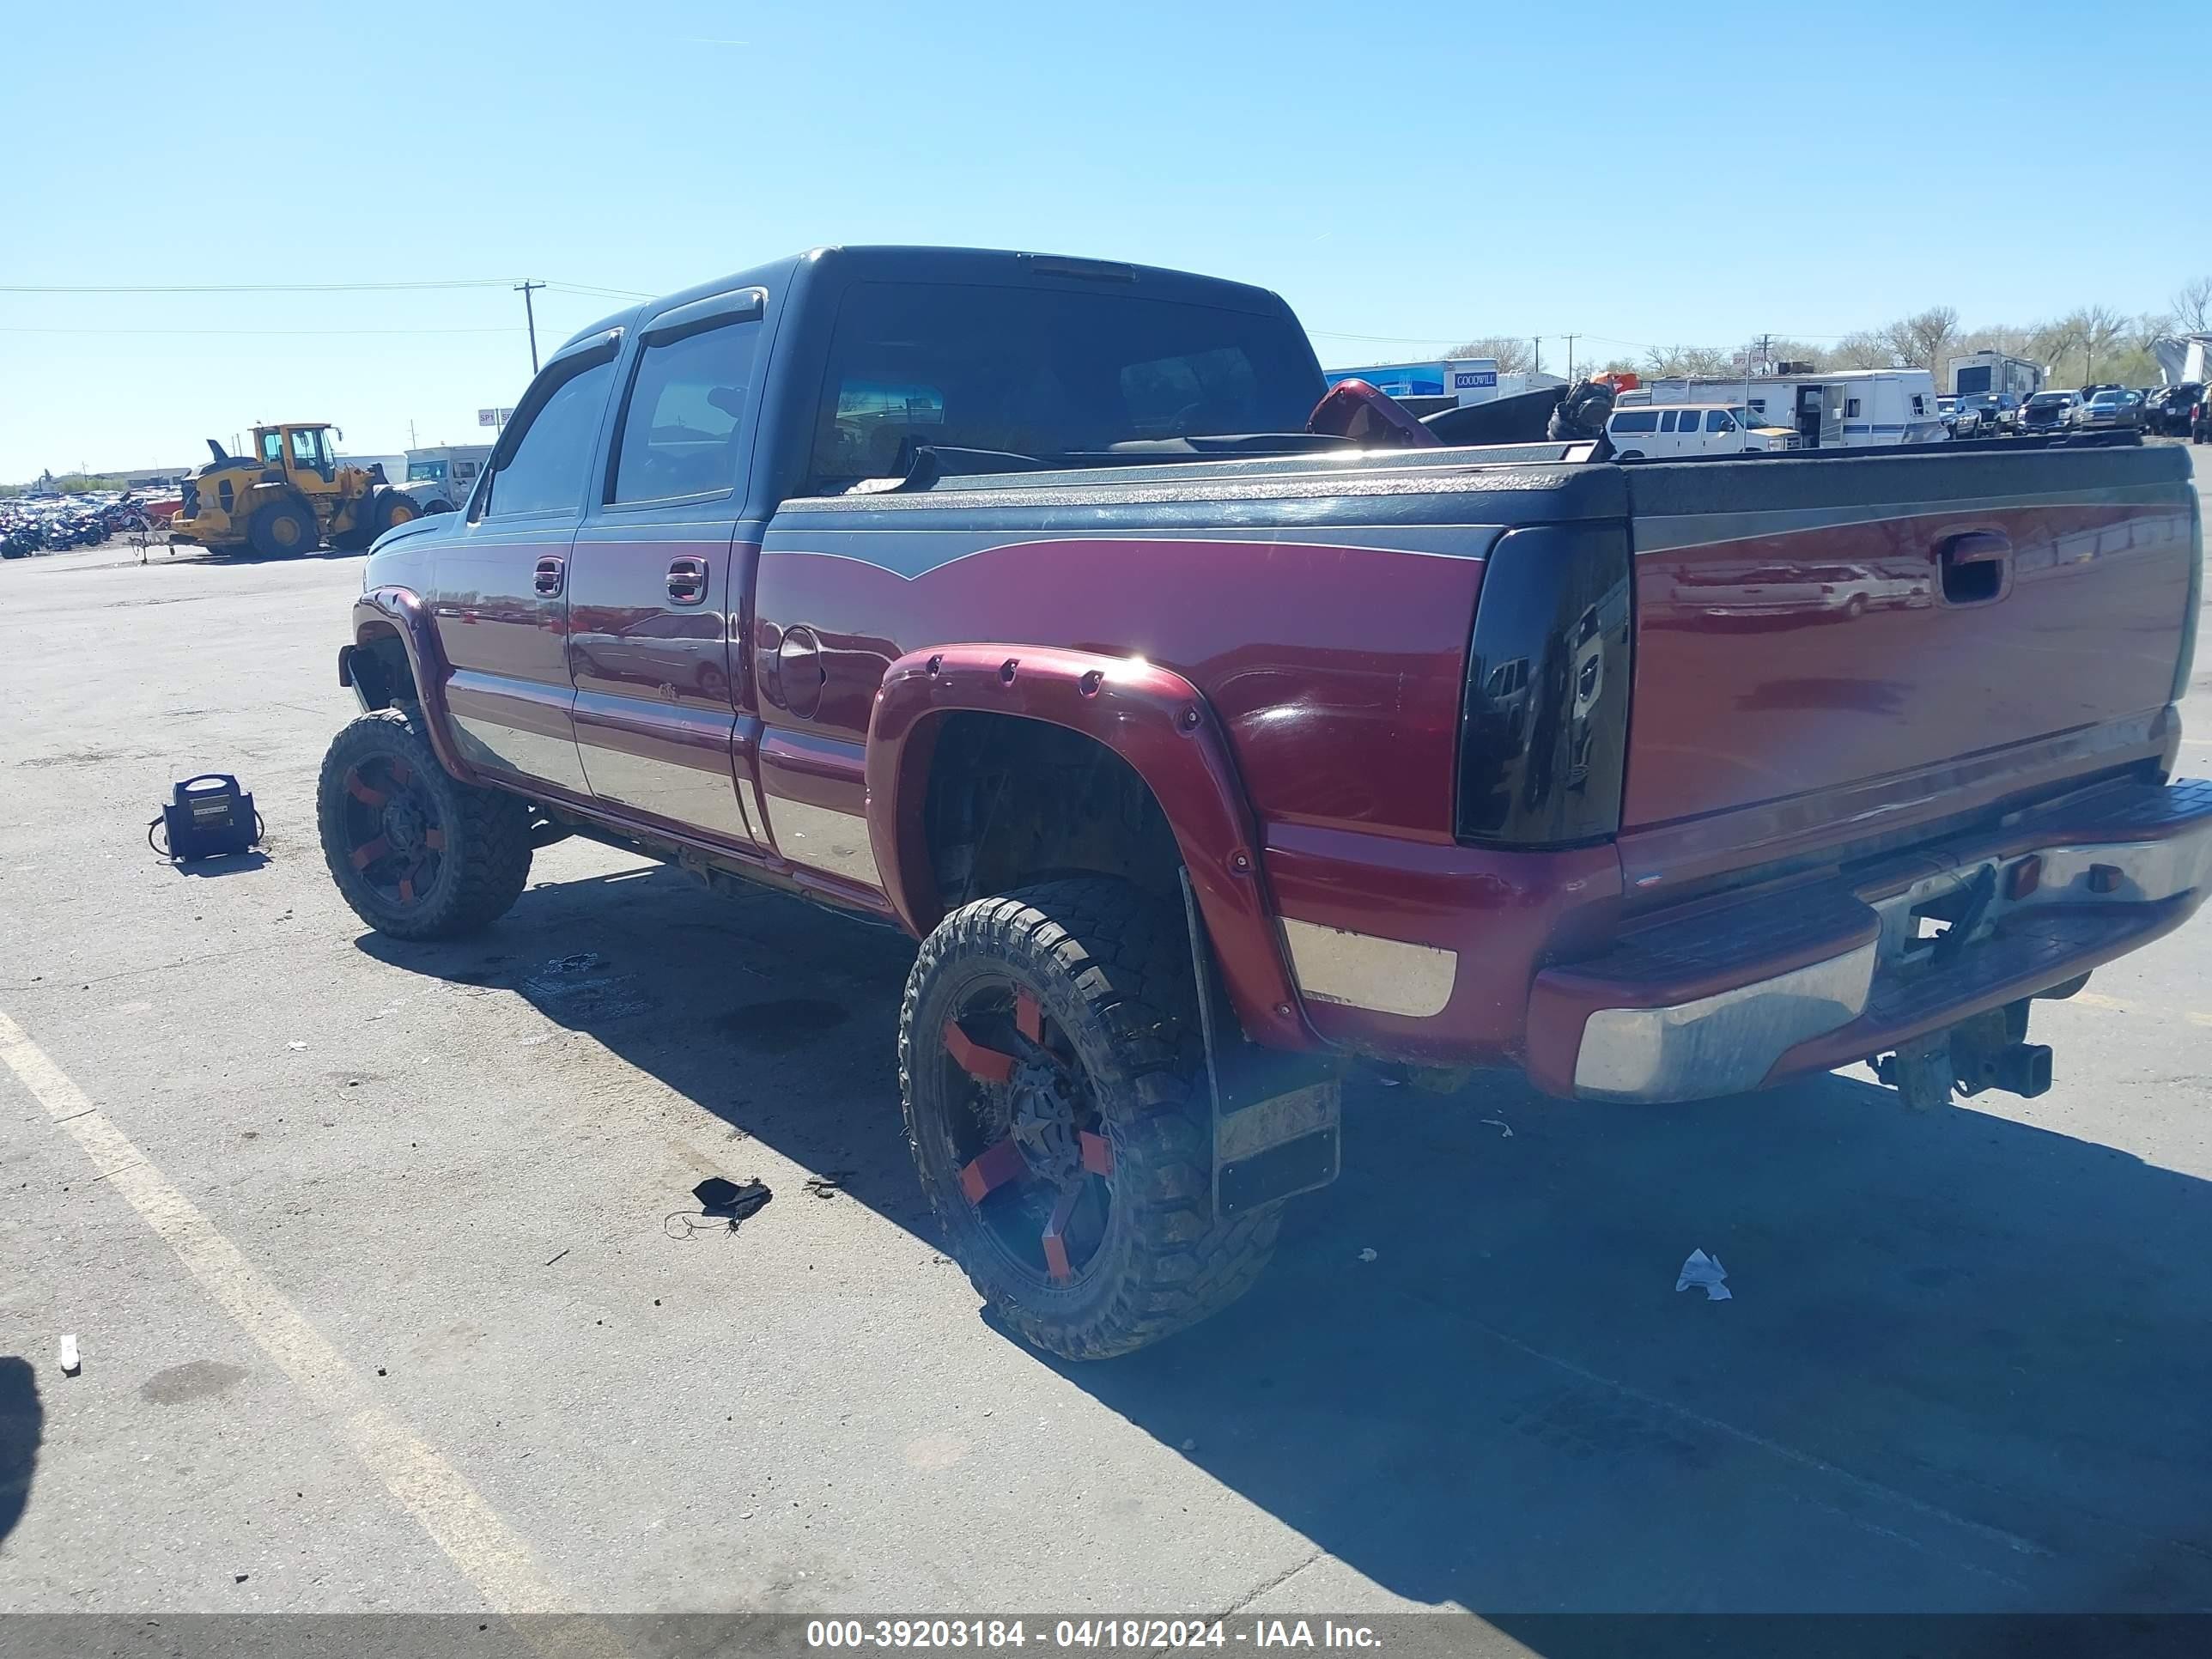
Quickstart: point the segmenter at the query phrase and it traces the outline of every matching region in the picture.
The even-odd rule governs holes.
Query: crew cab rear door
[[[760,839],[744,798],[750,793],[750,744],[739,744],[743,659],[732,643],[741,633],[756,546],[740,534],[766,350],[766,290],[750,286],[677,305],[641,322],[637,343],[618,368],[623,387],[602,469],[572,556],[567,643],[579,750],[592,794],[611,805],[748,848]]]
[[[620,332],[612,330],[557,355],[533,381],[494,452],[488,475],[471,498],[465,522],[436,556],[433,603],[440,643],[452,671],[446,694],[457,741],[470,764],[501,777],[550,785],[580,797],[587,792],[575,741],[566,645],[568,566],[585,498],[586,480],[613,385]]]

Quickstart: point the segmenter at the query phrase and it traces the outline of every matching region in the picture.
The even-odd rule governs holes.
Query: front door
[[[440,641],[452,670],[446,693],[457,743],[470,764],[507,777],[551,785],[580,797],[589,793],[575,742],[567,647],[568,563],[584,500],[586,479],[614,379],[615,336],[586,343],[549,364],[526,394],[490,462],[492,475],[470,503],[468,518],[458,536],[438,550],[434,603]]]
[[[751,744],[741,741],[743,612],[756,548],[737,536],[750,467],[765,295],[750,288],[683,305],[643,324],[639,347],[623,371],[629,383],[604,469],[571,556],[567,645],[580,755],[591,793],[612,805],[749,848],[759,839],[744,798],[751,792]]]

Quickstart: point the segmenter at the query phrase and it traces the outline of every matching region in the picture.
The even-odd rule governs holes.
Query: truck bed
[[[885,668],[905,649],[933,641],[1005,639],[1140,656],[1189,678],[1218,714],[1260,828],[1269,886],[1322,1038],[1443,1062],[1522,1057],[1528,987],[1543,964],[1604,951],[1625,926],[1714,891],[1775,881],[1920,842],[2101,781],[2162,776],[2179,741],[2172,702],[2198,579],[2198,534],[2185,455],[2157,448],[1873,454],[1611,465],[1577,446],[1544,444],[942,478],[928,489],[787,501],[763,537],[759,582],[772,615],[840,614],[850,630],[823,647],[829,686],[803,736],[830,748],[858,738]],[[1629,697],[1615,834],[1553,836],[1541,845],[1468,832],[1462,799],[1473,715],[1487,715],[1506,744],[1491,794],[1515,808],[1588,790],[1606,755],[1529,729],[1528,681],[1547,673],[1540,641],[1525,652],[1521,688],[1478,708],[1468,687],[1470,636],[1512,601],[1489,578],[1503,546],[1531,559],[1532,529],[1627,539],[1627,587],[1590,605],[1583,627],[1607,653],[1603,697]],[[1322,949],[1338,934],[1378,939],[1484,967],[1446,974],[1442,1000],[1397,1002],[1328,982]],[[809,800],[823,802],[820,749],[803,756]],[[1968,550],[1965,572],[1946,593],[1945,547]],[[1402,978],[1431,958],[1397,956],[1388,971]],[[862,811],[855,742],[849,811]],[[775,755],[763,750],[763,787],[775,793]]]

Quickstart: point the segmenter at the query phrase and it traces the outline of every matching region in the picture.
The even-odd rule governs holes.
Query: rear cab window
[[[1146,297],[1133,292],[965,284],[858,283],[844,295],[835,327],[811,453],[809,480],[817,489],[896,474],[915,445],[1000,452],[1049,462],[1077,459],[1129,441],[1301,430],[1324,387],[1303,333],[1287,315]]]

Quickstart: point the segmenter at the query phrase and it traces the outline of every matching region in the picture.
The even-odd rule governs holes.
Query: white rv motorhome
[[[2031,361],[1989,349],[1949,359],[1946,367],[1953,396],[1965,397],[1987,393],[2012,393],[2023,402],[2044,387],[2045,372],[2041,366]]]
[[[1938,416],[1933,376],[1924,368],[1847,370],[1763,377],[1698,377],[1656,379],[1620,398],[1620,404],[1689,403],[1747,406],[1754,418],[1768,425],[1795,428],[1802,448],[1881,446],[1943,441],[1948,434]]]

